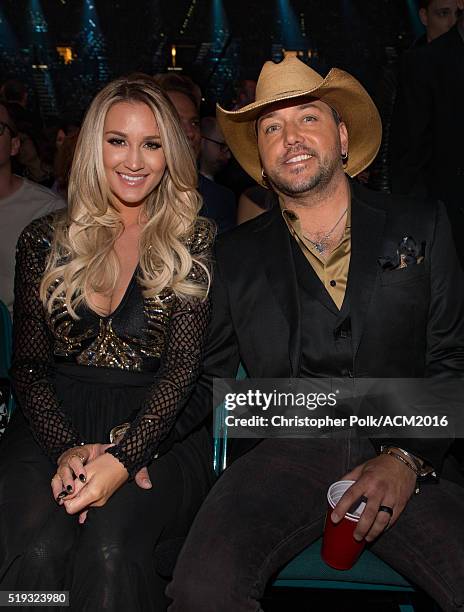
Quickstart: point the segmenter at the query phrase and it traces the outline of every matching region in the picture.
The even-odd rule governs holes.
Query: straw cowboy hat
[[[256,93],[256,101],[238,110],[228,111],[217,105],[217,119],[222,130],[226,141],[235,157],[244,169],[259,183],[264,185],[262,178],[262,168],[258,150],[255,123],[257,118],[272,104],[278,101],[295,99],[305,97],[321,100],[337,111],[347,128],[349,139],[348,159],[344,169],[347,174],[352,177],[358,174],[372,162],[380,148],[382,129],[380,117],[376,107],[367,92],[357,80],[345,71],[333,67],[324,79],[311,68],[292,55],[287,54],[281,63],[267,61],[262,68],[257,84]]]

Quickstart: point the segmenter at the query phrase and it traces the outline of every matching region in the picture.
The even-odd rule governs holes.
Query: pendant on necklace
[[[316,250],[321,254],[323,253],[325,249],[325,245],[323,243],[319,242],[315,242],[313,243]]]

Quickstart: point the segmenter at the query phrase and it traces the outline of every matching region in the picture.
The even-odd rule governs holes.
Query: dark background
[[[213,102],[217,100],[226,106],[232,104],[237,83],[244,78],[256,79],[264,60],[282,58],[282,48],[300,51],[302,59],[324,74],[333,65],[353,73],[373,94],[387,57],[403,52],[419,34],[414,0],[272,0],[262,2],[241,0],[0,0],[0,82],[13,76],[27,82],[44,118],[68,112],[79,113],[86,108],[91,97],[109,79],[128,72],[141,71],[151,74],[164,71],[172,64],[171,47],[176,44],[178,66],[201,85],[205,96]],[[57,46],[71,47],[74,59],[66,65],[56,50]]]

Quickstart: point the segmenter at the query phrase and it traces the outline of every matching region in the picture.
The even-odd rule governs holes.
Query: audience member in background
[[[201,145],[199,167],[201,174],[214,182],[216,174],[228,164],[231,158],[231,153],[215,117],[208,116],[201,119]]]
[[[8,102],[11,106],[11,111],[15,118],[18,130],[29,134],[34,141],[38,139],[43,126],[42,121],[39,114],[30,110],[28,106],[28,90],[25,84],[16,79],[10,79],[3,84],[0,90],[0,96],[3,102]]]
[[[218,173],[217,180],[219,182],[233,191],[235,196],[238,201],[244,191],[253,186],[253,182],[238,163],[232,155],[230,162],[223,170]],[[244,106],[250,104],[255,100],[256,92],[256,81],[249,79],[245,79],[238,82],[234,103],[231,110],[238,110]],[[239,217],[239,213],[237,213],[237,220]]]
[[[464,19],[462,15],[457,24],[446,33],[440,36],[429,44],[406,53],[401,66],[398,95],[392,125],[392,192],[429,197],[442,200],[446,205],[461,262],[464,263],[464,157],[463,153],[464,135],[464,124],[462,117],[464,106]],[[464,0],[458,0],[459,9],[464,9]]]
[[[71,117],[67,116],[62,118],[58,125],[56,136],[56,149],[58,149],[63,143],[67,137],[73,136],[78,134],[80,129],[81,124],[81,120]]]
[[[201,94],[199,88],[189,77],[173,74],[161,74],[155,76],[155,82],[164,89],[174,106],[180,118],[182,126],[189,140],[198,162],[200,156],[201,146],[200,112]],[[198,190],[203,199],[203,206],[200,213],[202,215],[215,221],[219,234],[236,226],[236,204],[235,197],[232,191],[199,173]]]
[[[423,40],[424,43],[432,41],[449,31],[456,23],[459,16],[458,0],[419,0],[419,17],[426,30],[424,37],[417,41],[416,46],[419,41]]]
[[[60,195],[63,199],[67,200],[67,195],[69,179],[73,158],[79,134],[79,132],[75,132],[64,139],[57,150],[54,162],[54,171],[55,181],[52,188],[54,192]]]
[[[375,91],[375,101],[381,115],[383,127],[382,143],[378,155],[369,170],[369,178],[368,183],[369,187],[375,190],[388,192],[392,192],[392,176],[391,159],[392,143],[392,121],[398,90],[399,66],[398,55],[395,47],[386,47],[386,61]],[[419,16],[426,30],[424,34],[415,40],[410,50],[406,52],[402,62],[408,64],[410,55],[417,49],[425,46],[430,42],[445,33],[456,24],[458,15],[457,0],[420,0]]]
[[[257,184],[246,189],[239,198],[237,216],[237,223],[240,224],[252,219],[269,210],[278,202],[277,194],[271,189],[267,189],[260,185]]]
[[[159,612],[165,608],[164,583],[155,572],[153,552],[158,542],[171,535],[183,539],[212,479],[211,440],[206,429],[198,429],[180,443],[166,439],[193,386],[199,370],[204,336],[209,320],[209,259],[214,233],[211,222],[197,217],[200,206],[195,159],[170,103],[151,78],[136,75],[109,83],[93,100],[81,129],[70,180],[69,214],[52,214],[30,224],[18,240],[15,288],[13,351],[11,377],[18,404],[0,446],[0,589],[70,590],[70,604],[74,611]],[[152,478],[153,488],[136,479],[141,472]]]
[[[0,298],[8,307],[11,312],[13,305],[13,290],[16,243],[21,232],[31,221],[65,206],[65,202],[55,194],[46,188],[13,174],[11,160],[19,151],[20,141],[15,124],[5,105],[0,102]]]
[[[238,85],[236,98],[236,102],[232,110],[238,110],[254,101],[256,96],[256,81],[249,79],[243,79]]]
[[[23,111],[22,107],[18,104],[7,102],[5,104],[8,109],[9,114],[16,126],[18,135],[20,140],[20,148],[15,158],[14,167],[14,171],[18,174],[35,182],[43,184],[47,186],[52,184],[51,169],[42,160],[40,154],[40,150],[43,140],[42,129],[35,129],[30,122],[24,120]]]

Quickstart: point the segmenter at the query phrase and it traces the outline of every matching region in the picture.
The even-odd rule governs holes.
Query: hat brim
[[[277,102],[302,98],[315,98],[324,102],[337,111],[347,128],[349,141],[348,160],[345,171],[349,176],[354,177],[371,164],[377,154],[381,144],[382,126],[378,110],[367,92],[357,80],[343,70],[332,68],[320,85],[312,89],[285,93],[266,100],[261,100],[235,111],[228,111],[217,105],[217,119],[222,130],[226,141],[236,159],[248,174],[258,183],[262,185],[261,165],[256,136],[255,121],[267,107]]]

